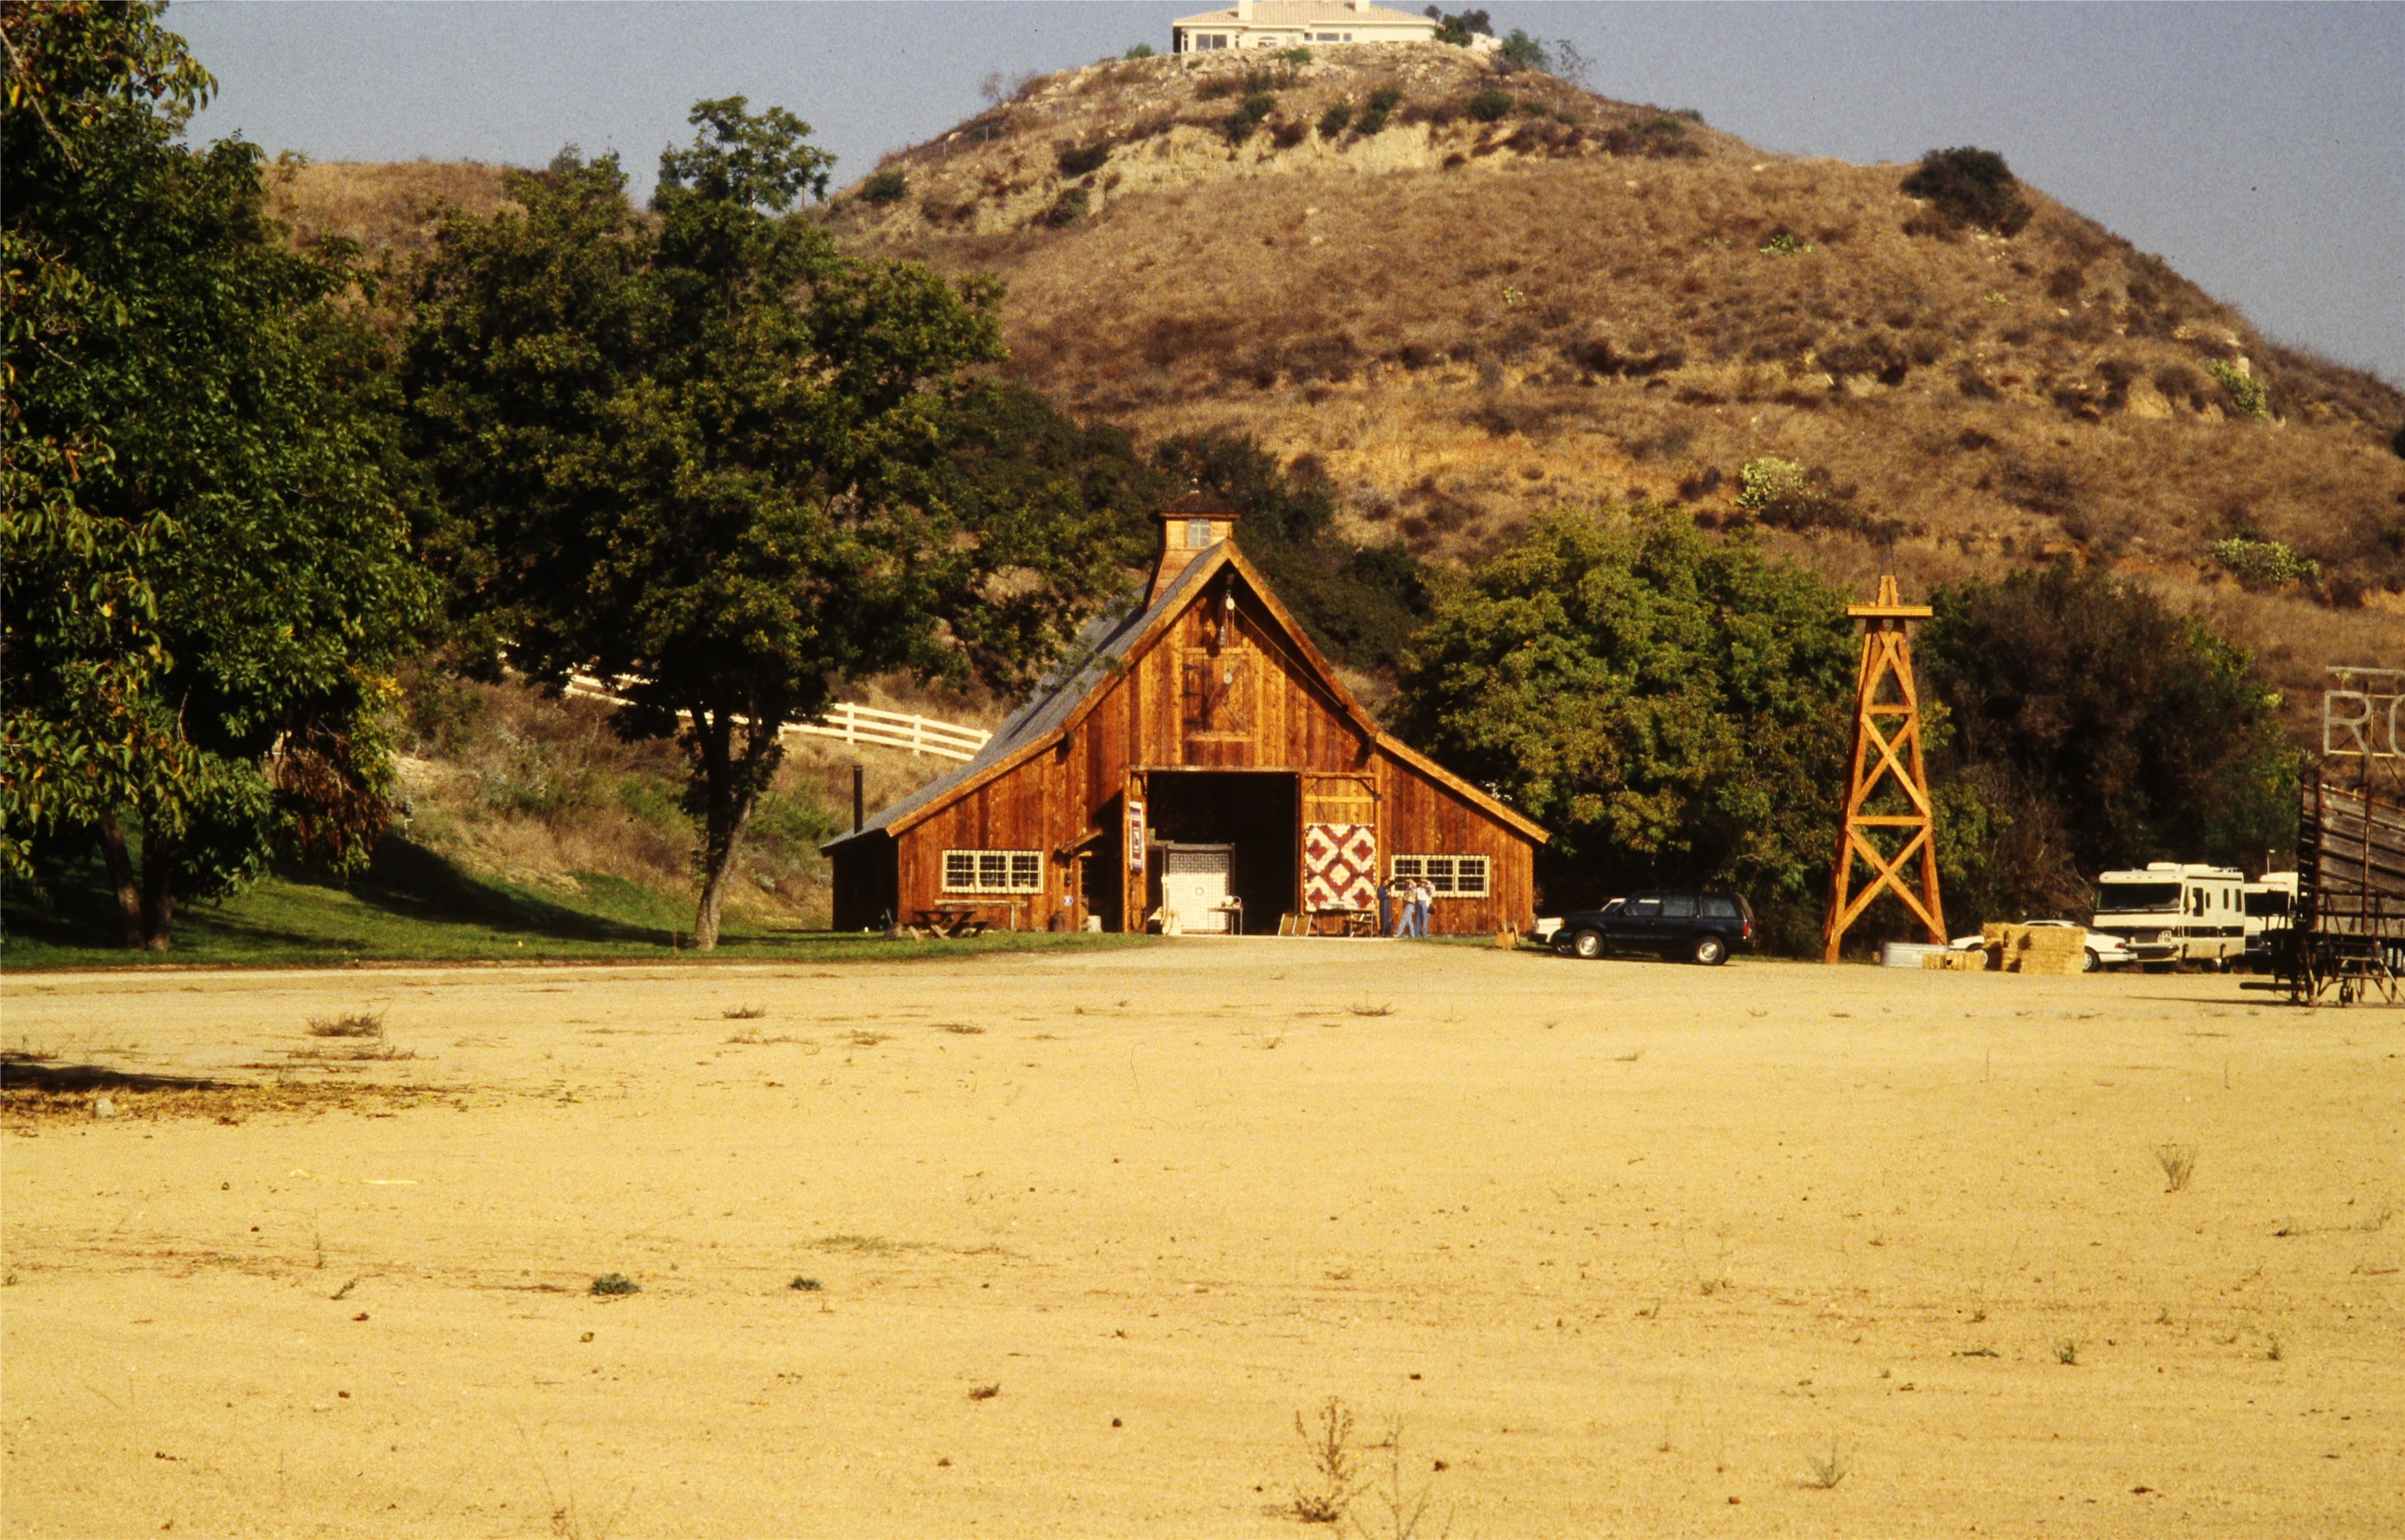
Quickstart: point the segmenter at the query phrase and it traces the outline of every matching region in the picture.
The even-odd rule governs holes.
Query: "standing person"
[[[1379,917],[1379,934],[1391,937],[1398,934],[1394,922],[1393,913],[1395,890],[1395,881],[1390,874],[1386,878],[1382,880],[1378,889]]]
[[[1411,904],[1413,934],[1419,939],[1428,939],[1431,906],[1434,894],[1431,887],[1425,877],[1414,879],[1411,890]]]

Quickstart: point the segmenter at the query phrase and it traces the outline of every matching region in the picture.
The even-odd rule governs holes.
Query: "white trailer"
[[[2245,884],[2243,892],[2245,959],[2251,972],[2269,972],[2274,935],[2292,929],[2299,890],[2299,873],[2292,871],[2267,875],[2259,881]]]
[[[2185,963],[2222,970],[2245,954],[2244,875],[2236,869],[2194,863],[2154,862],[2142,869],[2106,872],[2100,875],[2092,929],[2118,936],[2145,967],[2159,969]]]

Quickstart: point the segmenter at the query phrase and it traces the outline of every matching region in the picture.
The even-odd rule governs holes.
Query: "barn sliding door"
[[[1306,776],[1302,777],[1301,838],[1302,902],[1305,914],[1340,910],[1365,912],[1376,909],[1379,866],[1376,794],[1372,781],[1362,776]]]

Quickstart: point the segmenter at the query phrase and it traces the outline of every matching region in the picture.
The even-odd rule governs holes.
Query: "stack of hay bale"
[[[1979,950],[1954,950],[1926,955],[1920,960],[1922,968],[1929,971],[2003,972],[2046,975],[2074,975],[2085,972],[2085,929],[1992,923],[1983,927],[1984,947]]]
[[[2077,927],[2039,927],[1991,923],[1982,929],[1988,956],[1994,959],[1989,966],[1999,971],[2046,975],[2076,975],[2084,971],[2086,931]]]

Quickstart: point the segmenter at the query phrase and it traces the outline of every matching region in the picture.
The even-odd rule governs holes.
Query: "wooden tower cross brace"
[[[1906,623],[1933,615],[1931,607],[1901,604],[1893,575],[1882,575],[1876,604],[1849,606],[1848,614],[1864,622],[1864,649],[1859,678],[1850,785],[1838,846],[1824,941],[1824,960],[1835,963],[1846,931],[1883,890],[1894,892],[1924,927],[1932,944],[1947,944],[1934,838],[1934,812],[1924,763],[1917,693]],[[1868,812],[1874,795],[1890,783],[1908,804],[1909,811]],[[1868,832],[1889,830],[1904,841],[1892,857],[1883,854]],[[1857,891],[1854,879],[1857,859],[1868,864],[1871,873]],[[1918,861],[1918,880],[1907,881],[1906,871]]]

